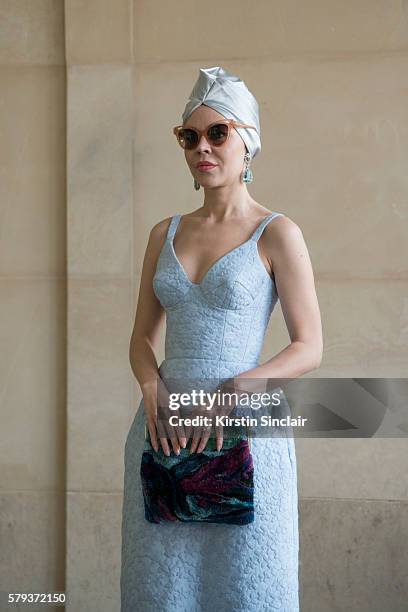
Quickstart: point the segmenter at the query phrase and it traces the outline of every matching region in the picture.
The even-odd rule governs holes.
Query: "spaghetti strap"
[[[251,240],[257,241],[260,237],[264,229],[269,222],[273,219],[278,216],[282,216],[282,213],[274,212],[264,218],[260,224],[254,232],[251,238]]]
[[[177,229],[177,227],[181,218],[181,214],[177,214],[172,217],[167,231],[167,235],[166,239],[171,241],[173,238]]]

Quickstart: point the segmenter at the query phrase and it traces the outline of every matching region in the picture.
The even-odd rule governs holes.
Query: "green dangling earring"
[[[245,183],[251,183],[253,180],[253,175],[252,171],[250,167],[251,156],[249,152],[247,152],[244,157],[246,166],[245,165],[245,169],[242,180]]]
[[[200,188],[200,183],[194,179],[194,186],[195,190],[199,190]]]

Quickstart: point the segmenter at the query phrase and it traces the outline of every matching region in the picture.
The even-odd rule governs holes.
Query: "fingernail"
[[[184,447],[185,449],[186,445],[187,442],[185,438],[181,438],[180,443],[183,449]]]

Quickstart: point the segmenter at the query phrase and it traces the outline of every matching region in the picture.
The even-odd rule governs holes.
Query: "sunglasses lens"
[[[198,135],[195,130],[189,129],[180,129],[179,132],[179,141],[182,147],[186,149],[192,149],[197,146],[198,140]]]
[[[217,146],[222,144],[226,141],[228,134],[228,125],[220,123],[210,127],[207,134],[209,139],[211,143]]]
[[[213,146],[220,146],[227,140],[228,134],[228,125],[224,123],[218,123],[220,124],[215,124],[208,128],[207,133],[207,139]],[[191,128],[183,128],[178,130],[178,139],[181,146],[185,149],[191,150],[198,146],[199,139],[199,135],[197,131]]]

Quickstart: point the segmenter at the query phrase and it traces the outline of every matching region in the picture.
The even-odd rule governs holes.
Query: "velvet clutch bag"
[[[178,456],[171,450],[170,456],[165,455],[160,444],[157,453],[152,446],[148,430],[145,424],[145,438],[140,470],[146,520],[152,523],[159,523],[163,521],[200,522],[244,525],[254,521],[254,467],[248,428],[239,428],[240,433],[224,437],[221,451],[216,451],[216,437],[210,437],[202,453],[188,453],[193,440],[188,440],[186,448],[181,448]]]

